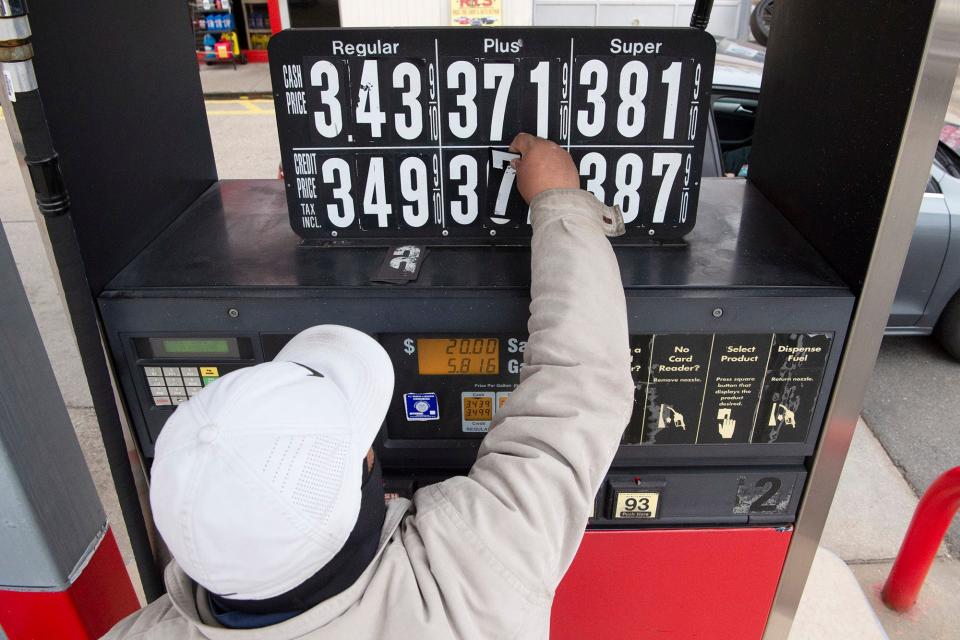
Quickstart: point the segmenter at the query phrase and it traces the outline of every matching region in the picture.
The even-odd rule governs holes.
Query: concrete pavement
[[[865,419],[897,466],[902,469],[907,481],[918,494],[922,493],[940,473],[960,463],[960,364],[944,352],[933,338],[888,337],[884,341],[866,398],[863,413]],[[956,519],[948,535],[947,542],[955,556],[960,556],[960,519]]]
[[[875,585],[884,578],[916,503],[916,495],[879,442],[863,424],[858,428],[821,544],[833,553],[819,553],[810,577],[791,640],[884,637],[877,631],[875,614],[878,610],[888,635],[899,638],[951,638],[956,611],[960,611],[960,570],[956,561],[945,556],[938,563],[917,609],[909,616],[886,615],[874,596]],[[90,404],[70,331],[62,311],[10,145],[5,135],[0,136],[0,216],[12,243],[55,370],[103,500],[128,560],[129,553]],[[279,158],[271,101],[265,100],[208,102],[208,113],[220,177],[275,177]],[[888,363],[894,376],[899,357],[895,352]]]
[[[250,63],[246,65],[239,65],[235,67],[231,65],[199,65],[201,82],[204,94],[210,97],[259,96],[269,96],[272,92],[269,73],[269,65],[265,63]]]

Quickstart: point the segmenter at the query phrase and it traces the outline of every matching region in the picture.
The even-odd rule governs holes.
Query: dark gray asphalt
[[[908,482],[919,495],[944,471],[960,464],[960,363],[950,358],[932,338],[917,338],[889,337],[884,340],[865,401],[863,416],[894,462],[903,472]],[[960,556],[960,517],[956,517],[948,535],[947,545],[954,556]]]

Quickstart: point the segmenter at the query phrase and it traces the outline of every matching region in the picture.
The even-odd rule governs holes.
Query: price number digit
[[[325,159],[321,165],[321,181],[331,189],[331,196],[333,201],[326,205],[327,217],[331,224],[339,228],[349,227],[355,221],[354,201],[351,193],[352,185],[351,169],[350,165],[344,158],[333,157]]]
[[[497,144],[508,144],[518,130],[518,100],[532,98],[535,120],[532,124],[537,134],[545,137],[549,135],[549,99],[552,68],[549,60],[540,61],[532,67],[510,60],[455,59],[442,61],[444,88],[442,103],[444,115],[445,133],[451,136],[453,143],[471,142]]]
[[[576,74],[577,90],[582,96],[577,102],[581,105],[576,111],[574,119],[577,131],[581,137],[588,139],[598,137],[607,130],[608,100],[612,100],[615,105],[615,131],[624,138],[633,139],[641,135],[648,126],[647,108],[650,103],[651,82],[660,84],[656,87],[658,100],[665,88],[663,119],[657,133],[666,141],[675,140],[681,80],[682,63],[678,61],[673,62],[651,79],[651,69],[645,62],[638,60],[628,60],[621,65],[619,61],[609,58],[591,58],[579,62],[579,70]],[[611,83],[617,95],[610,95]],[[695,113],[691,112],[691,118],[695,118]]]
[[[478,193],[479,169],[477,157],[466,153],[454,155],[450,160],[447,174],[453,188],[452,197],[448,204],[448,210],[454,223],[461,225],[469,225],[477,219],[479,212],[479,200]]]
[[[392,87],[401,91],[401,110],[394,115],[396,133],[403,139],[409,141],[418,139],[423,131],[423,110],[419,100],[421,91],[421,76],[420,69],[414,64],[410,62],[402,62],[394,68],[392,76]]]
[[[369,138],[376,139],[381,138],[383,134],[383,126],[386,122],[387,118],[381,107],[378,60],[364,60],[363,62],[359,85],[356,92],[355,122],[359,125],[369,125]]]
[[[343,143],[363,141],[378,142],[395,137],[399,142],[420,140],[425,132],[425,99],[432,102],[435,95],[434,74],[432,65],[428,67],[423,60],[403,60],[395,61],[380,59],[350,60],[351,74],[346,73],[348,62],[343,60],[319,59],[309,66],[309,79],[311,87],[311,104],[314,131],[323,139]],[[424,95],[424,74],[426,70],[428,83],[427,95]],[[354,85],[351,89],[347,84],[352,76]],[[390,84],[381,85],[382,79]],[[431,137],[436,140],[435,130]]]
[[[650,205],[644,187],[656,192],[651,219],[643,222],[662,223],[667,221],[668,205],[677,185],[677,179],[683,160],[683,154],[676,152],[628,152],[619,154],[588,150],[579,159],[578,166],[584,188],[606,204],[620,206],[625,223],[629,224],[637,221],[640,212]],[[685,194],[689,188],[690,174],[686,171],[682,188]],[[684,210],[679,221],[686,221]]]
[[[343,112],[340,99],[341,87],[340,72],[339,68],[334,62],[327,60],[319,60],[311,65],[309,75],[311,87],[315,89],[312,93],[319,103],[315,106],[313,117],[315,130],[320,136],[330,139],[337,138],[343,131]]]

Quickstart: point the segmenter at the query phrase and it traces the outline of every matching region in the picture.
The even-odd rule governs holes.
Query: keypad
[[[184,403],[190,398],[198,394],[203,387],[208,385],[219,378],[219,371],[217,367],[150,367],[142,367],[155,406],[172,406]]]

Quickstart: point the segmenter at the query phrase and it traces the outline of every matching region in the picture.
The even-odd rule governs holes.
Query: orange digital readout
[[[493,418],[493,398],[488,396],[483,396],[479,397],[465,397],[462,399],[463,419],[467,421],[483,421],[490,422]]]
[[[420,375],[499,375],[499,338],[429,338],[417,340],[418,366]]]

